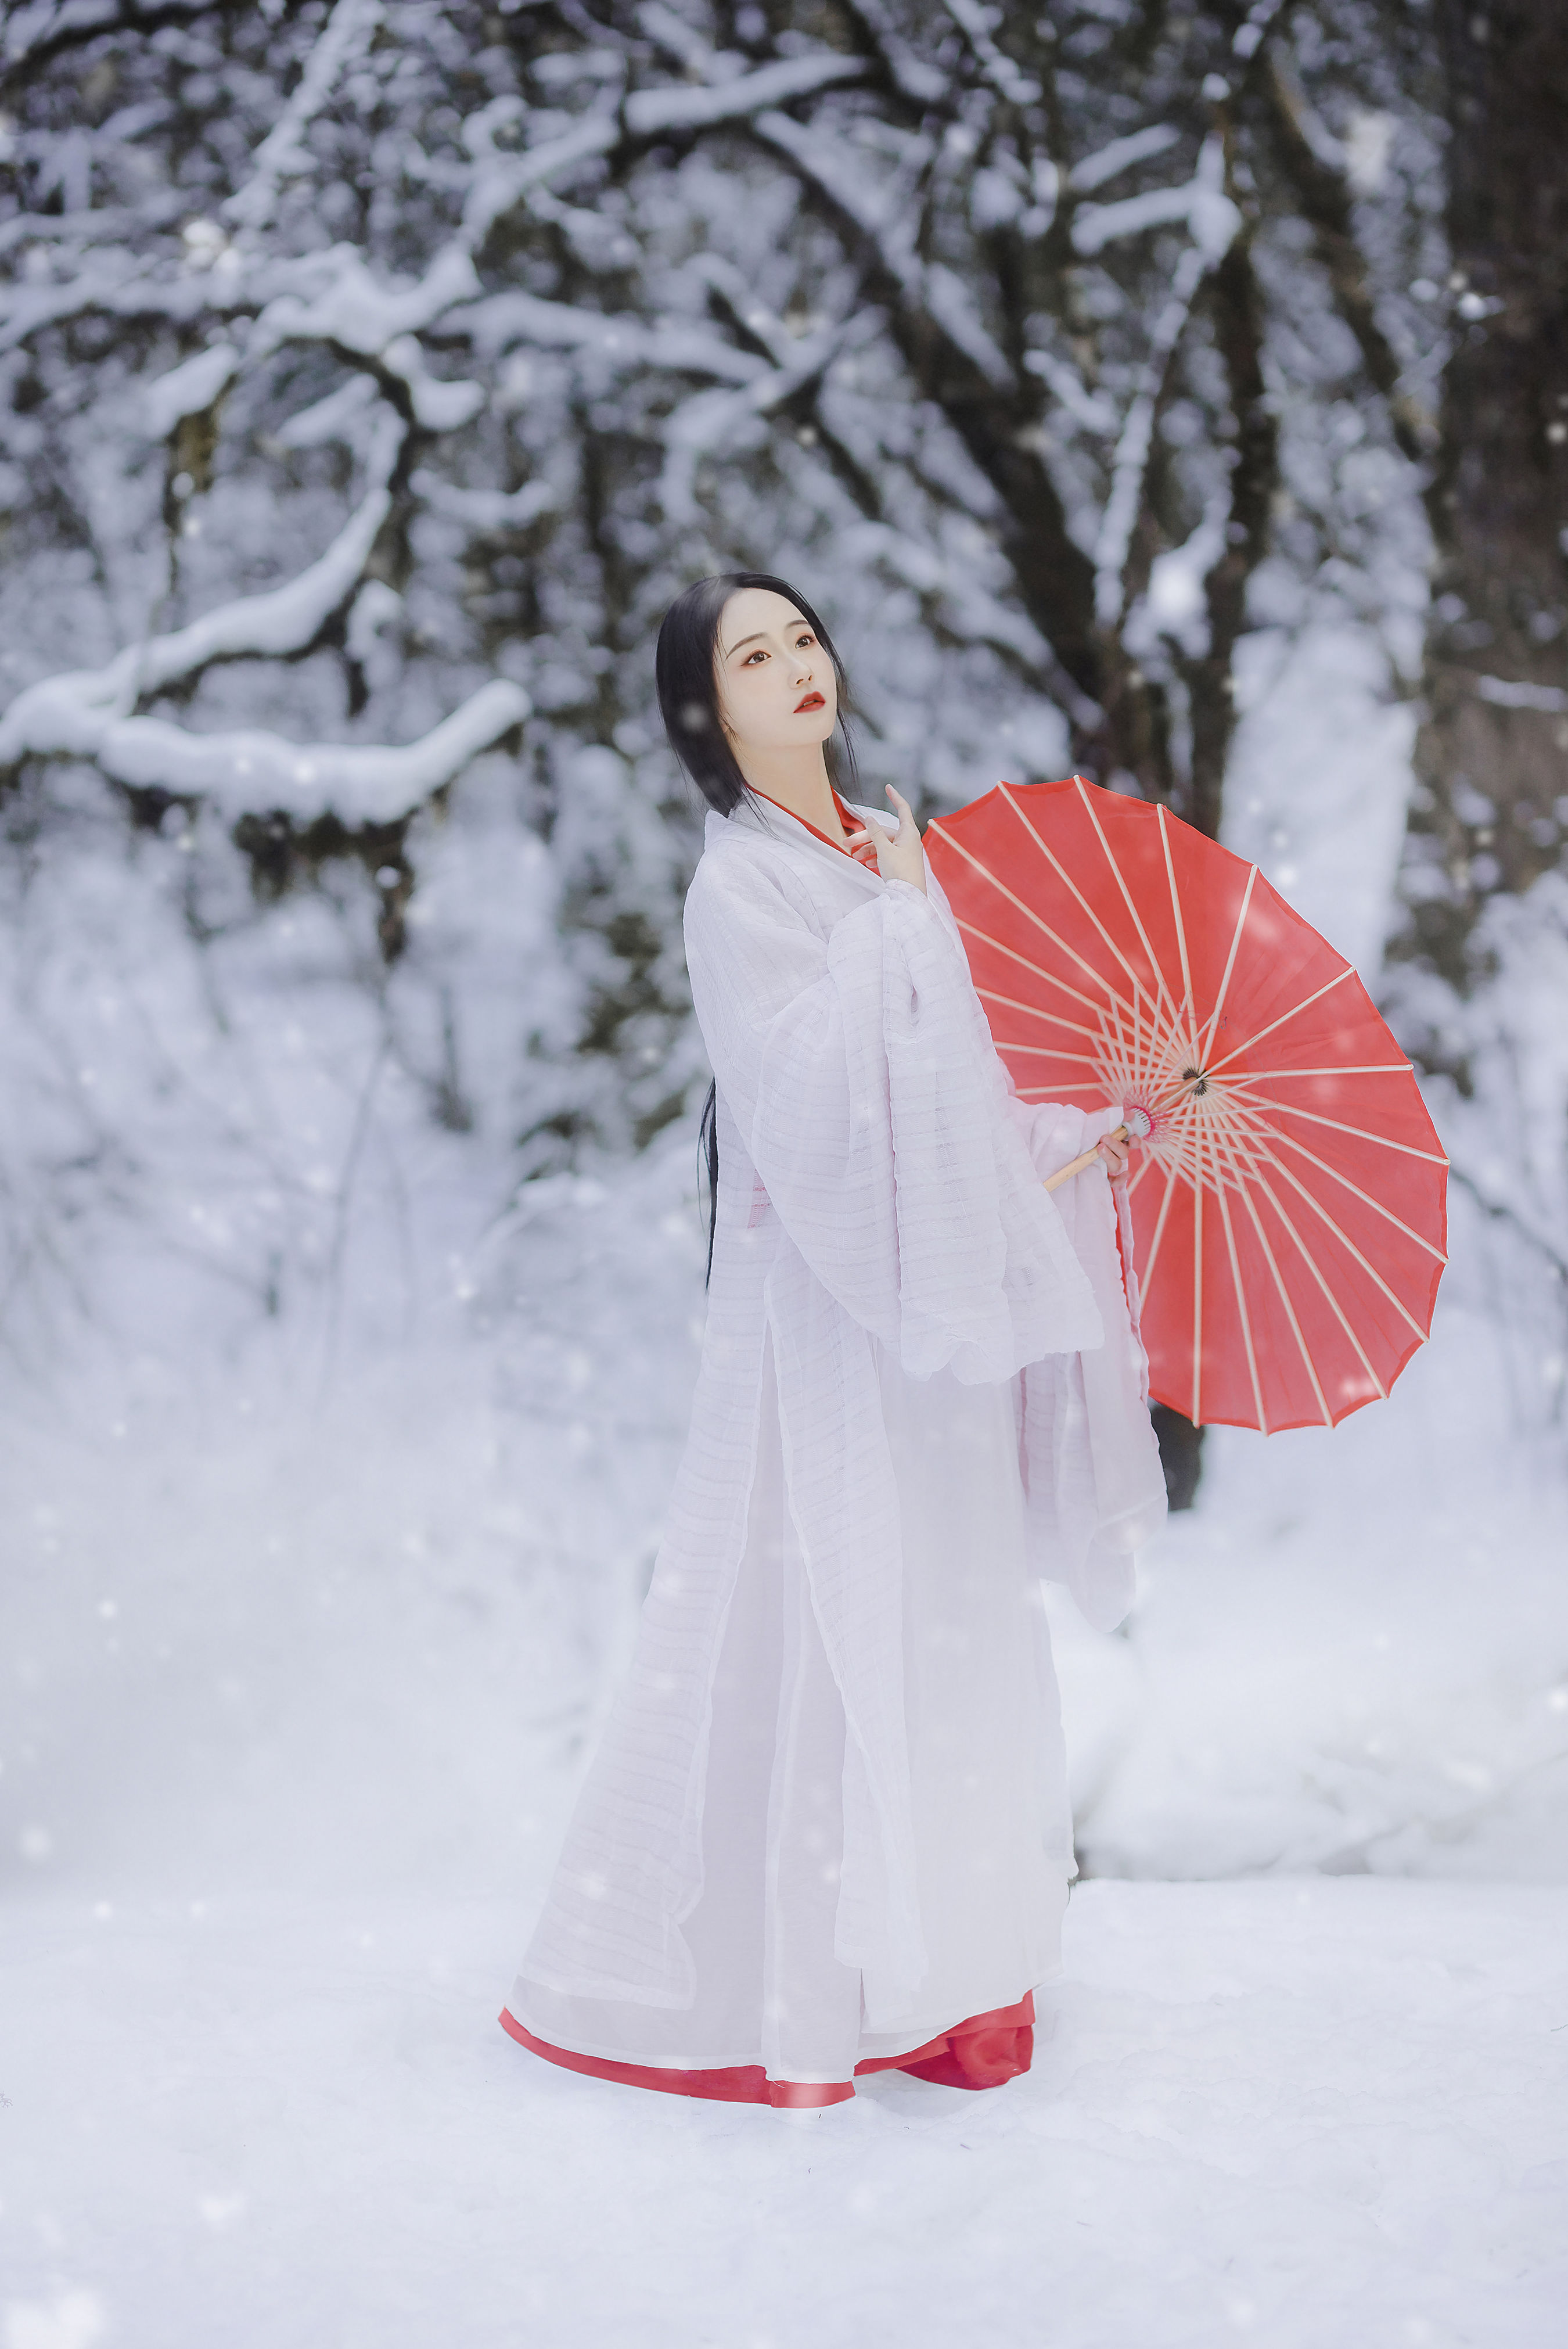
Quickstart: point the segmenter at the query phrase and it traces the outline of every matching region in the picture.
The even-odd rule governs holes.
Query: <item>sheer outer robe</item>
[[[567,1994],[681,2008],[694,1996],[693,1962],[680,1927],[702,1891],[702,1814],[713,1680],[748,1520],[767,1349],[771,1350],[790,1514],[806,1563],[811,1602],[844,1710],[843,1851],[834,1954],[864,1975],[867,2027],[893,2030],[915,2008],[925,1960],[915,1879],[903,1683],[899,1511],[878,1383],[878,1345],[916,1379],[944,1370],[965,1385],[1013,1381],[1030,1548],[1038,1571],[1069,1584],[1093,1622],[1114,1624],[1131,1602],[1131,1553],[1164,1512],[1163,1485],[1143,1399],[1143,1362],[1121,1282],[1109,1187],[1097,1170],[1054,1198],[1040,1181],[1119,1116],[1020,1104],[996,1055],[941,889],[884,882],[770,807],[757,803],[727,821],[713,816],[686,910],[686,941],[696,1006],[717,1081],[721,1175],[708,1321],[690,1433],[630,1672],[580,1799],[521,1978]]]

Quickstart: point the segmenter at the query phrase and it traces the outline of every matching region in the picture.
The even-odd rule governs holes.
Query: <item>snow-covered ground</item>
[[[519,2051],[491,2020],[516,1939],[511,1901],[441,1899],[26,1901],[8,1919],[4,1973],[5,2349],[422,2349],[438,2341],[460,2349],[871,2349],[972,2343],[1008,2349],[1208,2349],[1233,2339],[1280,2349],[1554,2349],[1568,2293],[1568,1890],[1300,1878],[1231,1885],[1085,1884],[1069,1905],[1066,1982],[1044,1995],[1035,2071],[1001,2092],[975,2096],[885,2075],[848,2105],[806,2124],[582,2081]]]

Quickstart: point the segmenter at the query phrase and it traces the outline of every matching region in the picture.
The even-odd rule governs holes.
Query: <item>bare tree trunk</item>
[[[1263,367],[1264,319],[1248,236],[1239,237],[1215,272],[1212,305],[1216,341],[1225,367],[1235,432],[1230,512],[1223,552],[1205,581],[1209,636],[1207,652],[1188,667],[1192,730],[1191,802],[1180,812],[1211,839],[1220,834],[1223,783],[1235,728],[1234,657],[1238,641],[1247,626],[1246,600],[1250,581],[1268,549],[1272,502],[1278,483],[1277,424],[1270,403]]]
[[[1408,926],[1395,952],[1425,964],[1462,993],[1476,976],[1472,935],[1489,895],[1523,890],[1561,855],[1568,730],[1568,578],[1562,533],[1568,505],[1568,20],[1560,0],[1440,0],[1439,16],[1449,95],[1449,226],[1453,257],[1454,343],[1443,382],[1440,452],[1429,498],[1436,550],[1435,592],[1405,881]],[[1442,1051],[1429,1039],[1426,1054],[1438,1066]]]

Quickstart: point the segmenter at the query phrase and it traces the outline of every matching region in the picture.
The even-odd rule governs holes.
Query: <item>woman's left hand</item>
[[[869,845],[873,851],[882,880],[902,879],[925,893],[925,859],[921,837],[911,806],[891,784],[886,792],[900,821],[897,832],[889,835],[880,823],[872,824],[864,831],[849,834],[845,843],[852,856],[860,853],[861,861],[866,861],[863,853]]]

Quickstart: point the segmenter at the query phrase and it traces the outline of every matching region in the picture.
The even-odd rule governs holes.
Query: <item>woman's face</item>
[[[828,740],[838,717],[833,666],[812,629],[792,604],[770,590],[743,589],[728,599],[720,616],[716,652],[720,711],[727,736],[738,752],[803,748]]]

